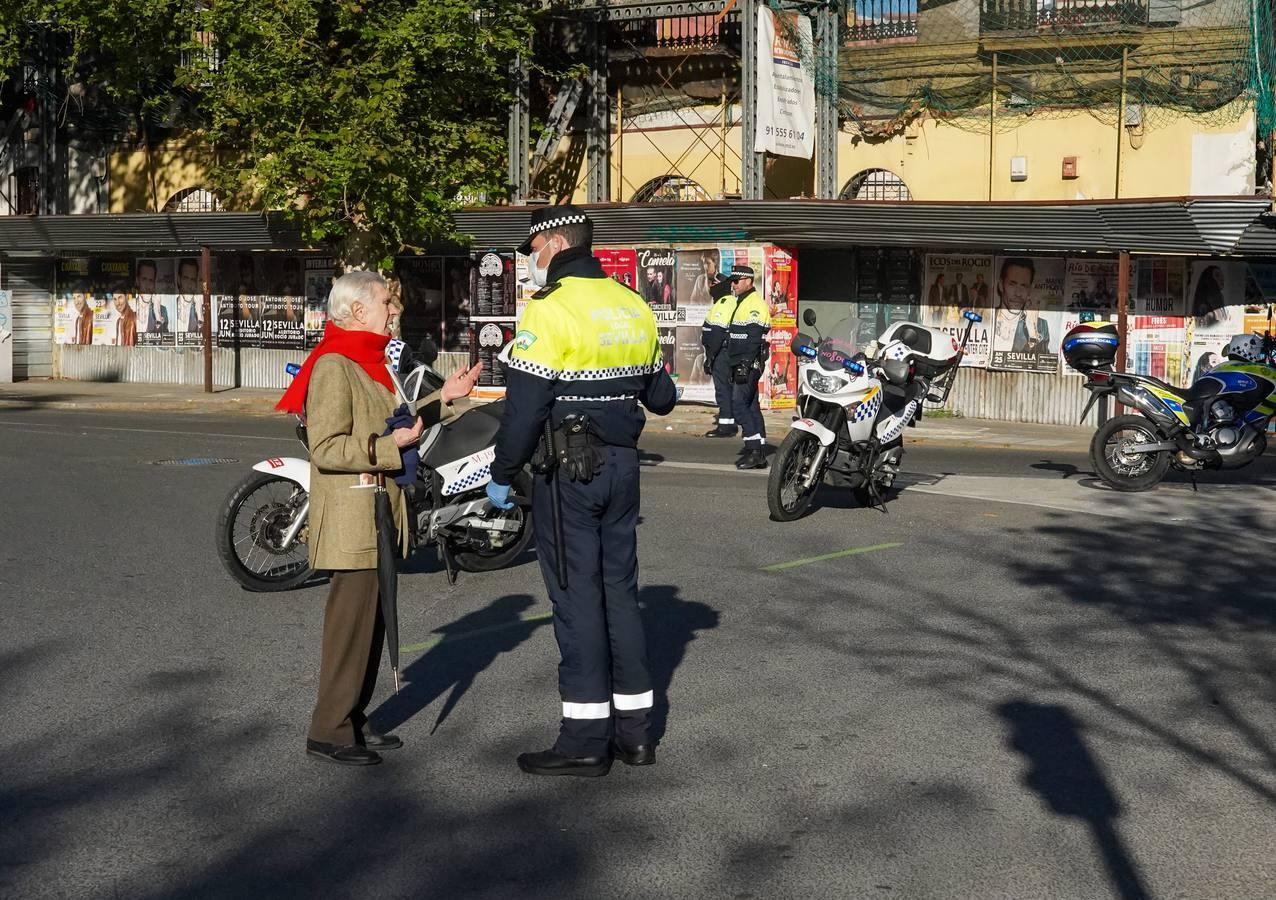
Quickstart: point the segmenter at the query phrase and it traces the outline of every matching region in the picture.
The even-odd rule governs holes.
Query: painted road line
[[[739,470],[732,464],[724,464],[674,461],[668,460],[640,460],[640,466],[645,467],[668,469],[681,469],[758,476],[756,475],[766,476],[769,470]]]
[[[817,562],[857,555],[880,550],[890,549],[903,546],[901,542],[892,542],[845,550],[827,554],[784,562],[761,567],[760,571],[773,572],[781,571]]]
[[[548,621],[552,619],[552,613],[544,613],[532,616],[522,617],[514,621],[506,622],[472,630],[463,633],[438,635],[430,640],[415,644],[400,646],[400,653],[412,653],[429,650],[441,644],[461,641],[515,627]]]

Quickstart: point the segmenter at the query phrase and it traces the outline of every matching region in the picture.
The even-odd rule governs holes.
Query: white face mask
[[[533,254],[530,260],[529,273],[529,279],[536,287],[541,288],[546,287],[548,276],[548,262],[543,266],[539,263],[542,257],[548,249],[548,243],[542,247],[541,250]]]

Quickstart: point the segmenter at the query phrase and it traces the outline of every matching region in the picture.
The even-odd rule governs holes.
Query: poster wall
[[[1233,335],[1244,330],[1245,322],[1244,306],[1247,272],[1245,263],[1213,260],[1198,261],[1192,263],[1187,299],[1188,363],[1188,384],[1194,383],[1199,377],[1223,361],[1222,351]]]
[[[637,273],[638,291],[655,313],[658,322],[663,325],[673,325],[677,323],[677,301],[675,287],[676,253],[672,247],[643,248],[637,251]]]
[[[993,259],[991,255],[965,254],[927,254],[922,294],[921,324],[939,329],[960,341],[965,331],[964,311],[974,311],[982,317],[982,321],[972,326],[962,366],[986,367],[990,361],[995,312],[992,298]]]
[[[718,273],[729,273],[734,265],[751,265],[757,274],[756,287],[772,303],[771,358],[759,382],[763,408],[794,407],[798,372],[789,347],[796,328],[798,268],[795,250],[769,245],[749,245],[622,247],[595,247],[593,251],[606,274],[621,283],[629,285],[649,304],[656,318],[663,362],[685,401],[712,403],[714,399],[713,377],[704,371],[705,358],[701,341],[702,326],[711,302],[709,289]],[[504,388],[502,367],[494,361],[502,346],[517,335],[517,322],[537,288],[528,281],[527,257],[509,253],[510,262],[502,266],[504,288],[514,300],[514,316],[484,322],[478,315],[471,358],[485,363],[477,396],[485,398],[498,397]],[[476,301],[481,307],[487,288],[476,288]],[[476,266],[484,268],[484,256],[477,257]]]
[[[317,345],[322,338],[327,318],[327,300],[334,277],[335,261],[330,258],[306,258],[304,267],[305,275],[305,348],[310,349]]]
[[[599,261],[607,275],[625,286],[637,290],[637,255],[635,250],[629,249],[606,248],[604,249],[595,249],[594,254]]]
[[[471,364],[481,362],[483,366],[479,379],[480,396],[504,389],[504,370],[496,359],[501,350],[516,334],[516,322],[520,309],[519,260],[523,261],[524,278],[526,271],[526,259],[511,252],[489,250],[478,255],[470,271],[470,304]]]
[[[990,367],[1010,371],[1057,373],[1059,366],[1058,355],[1062,331],[1066,274],[1066,260],[1058,258],[1026,257],[997,257],[995,287],[997,302]]]
[[[770,409],[794,408],[796,404],[797,366],[792,353],[792,341],[797,329],[798,268],[796,250],[768,245],[763,248],[764,264],[762,288],[769,302],[772,321],[768,339],[770,354],[764,374],[761,394]]]
[[[815,132],[815,95],[813,79],[804,62],[813,59],[811,22],[807,16],[791,12],[779,14],[785,17],[785,25],[777,23],[775,13],[763,3],[758,10],[757,63],[757,127],[754,151],[807,159],[813,157]],[[788,35],[794,35],[801,45],[801,53],[791,42]]]
[[[1185,268],[1183,259],[1137,259],[1132,279],[1133,293],[1130,311],[1127,357],[1128,370],[1137,374],[1148,375],[1178,385],[1187,381],[1186,319],[1184,315],[1185,285]]]

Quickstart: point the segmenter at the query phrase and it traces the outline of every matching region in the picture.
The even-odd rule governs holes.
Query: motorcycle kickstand
[[[438,544],[440,558],[444,565],[449,586],[454,586],[457,582],[458,576],[458,572],[450,545],[446,539],[441,539]]]

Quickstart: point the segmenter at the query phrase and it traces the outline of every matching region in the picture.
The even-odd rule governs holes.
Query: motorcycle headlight
[[[835,374],[825,374],[818,371],[809,371],[807,374],[808,382],[815,391],[822,393],[834,393],[842,389],[849,383],[849,379]]]

